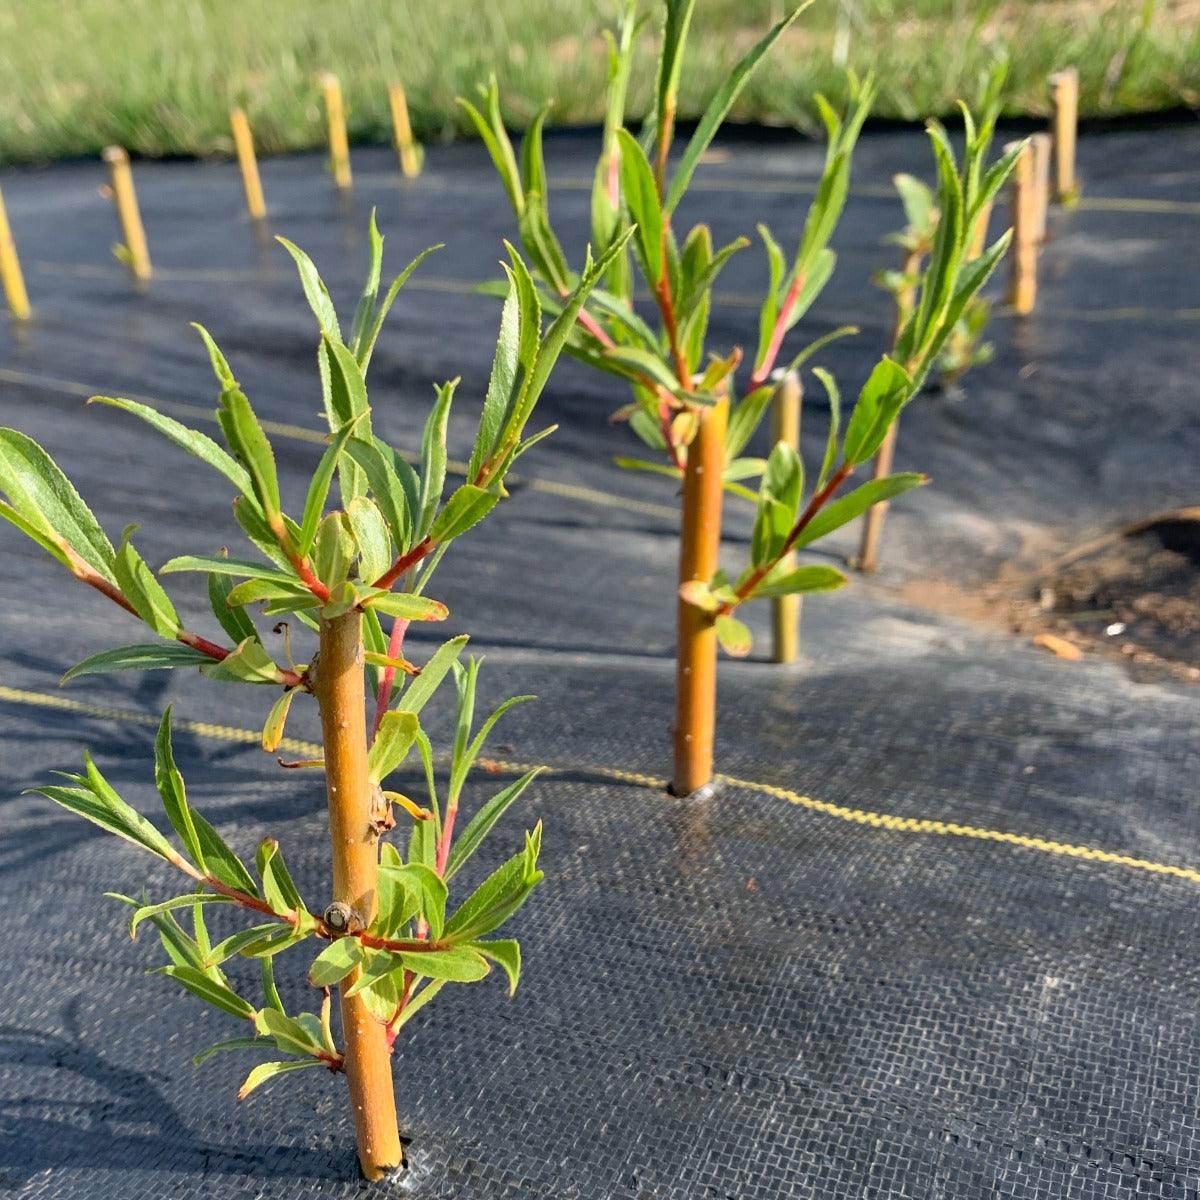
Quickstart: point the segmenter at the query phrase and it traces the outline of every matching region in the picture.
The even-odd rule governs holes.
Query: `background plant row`
[[[454,101],[494,69],[498,76],[506,121],[520,128],[553,96],[553,124],[597,123],[603,116],[605,78],[601,34],[619,15],[616,0],[498,0],[488,6],[449,0],[386,4],[379,0],[340,0],[335,9],[307,0],[79,0],[71,5],[70,31],[64,36],[61,0],[22,0],[0,5],[0,161],[26,161],[92,153],[115,141],[142,155],[231,153],[227,111],[233,103],[246,106],[260,147],[267,152],[314,148],[324,142],[324,119],[313,75],[324,67],[340,73],[348,104],[351,135],[358,141],[390,140],[386,85],[393,78],[405,82],[417,135],[431,141],[469,131]],[[1004,99],[1007,114],[1047,112],[1046,73],[1071,62],[1080,68],[1084,114],[1149,111],[1182,104],[1200,107],[1200,3],[1188,0],[821,0],[807,11],[741,96],[733,118],[816,127],[813,93],[844,97],[844,66],[875,73],[879,86],[874,115],[912,119],[950,111],[996,50],[1014,51]],[[692,62],[680,95],[681,117],[695,117],[740,56],[785,9],[781,0],[704,0],[696,13]],[[647,35],[639,47],[632,75],[630,112],[645,111],[653,86],[656,39]]]

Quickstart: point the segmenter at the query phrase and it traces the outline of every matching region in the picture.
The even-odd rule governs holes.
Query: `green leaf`
[[[487,110],[486,118],[474,105],[461,97],[457,98],[457,102],[470,117],[486,146],[500,176],[515,214],[520,218],[524,205],[524,192],[515,154],[501,116],[497,81],[493,74],[486,89],[481,86],[479,90]]]
[[[437,399],[424,427],[422,444],[417,536],[424,537],[429,532],[440,504],[446,474],[447,460],[446,439],[450,405],[459,380],[455,379],[437,388]]]
[[[199,840],[186,796],[184,781],[174,761],[171,736],[171,724],[172,706],[168,706],[162,717],[155,739],[155,781],[169,820],[182,841],[193,862],[203,873],[207,873],[202,846]]]
[[[286,722],[292,702],[298,689],[290,688],[283,692],[272,707],[264,724],[261,739],[261,744],[264,752],[273,753],[278,749],[283,737]]]
[[[281,933],[287,933],[276,923],[257,925],[237,932],[222,940],[207,953],[204,960],[207,965],[214,966],[224,962],[231,957],[256,948],[265,938],[277,936]]]
[[[378,784],[401,765],[408,755],[416,739],[419,724],[415,713],[404,710],[398,711],[394,710],[386,713],[381,720],[378,731],[368,753],[368,773],[372,782]]]
[[[509,981],[509,996],[515,995],[518,984],[521,967],[521,955],[519,943],[513,938],[489,941],[476,941],[469,944],[470,948],[475,950],[486,958],[499,964],[505,972]]]
[[[285,865],[278,842],[272,838],[263,838],[256,851],[256,865],[263,883],[262,894],[276,914],[283,916],[306,913],[307,909],[290,874]]]
[[[461,635],[442,644],[434,653],[422,669],[420,675],[413,678],[404,691],[400,699],[403,709],[417,715],[431,698],[466,646],[468,639],[467,635]]]
[[[408,1000],[400,1017],[392,1026],[393,1030],[398,1030],[406,1024],[427,1004],[434,999],[448,981],[444,979],[438,979],[430,982]],[[394,1011],[394,1003],[391,1010]]]
[[[825,565],[809,565],[798,567],[790,567],[782,562],[766,576],[753,592],[753,598],[775,597],[796,594],[837,590],[846,584],[847,578],[842,572],[833,567]]]
[[[820,489],[828,480],[837,462],[841,413],[841,403],[840,390],[833,376],[822,368],[814,368],[813,372],[824,388],[830,403],[830,424],[821,468],[816,487]]]
[[[21,526],[27,533],[39,532],[41,536],[35,539],[48,549],[48,543],[67,546],[82,560],[109,583],[116,584],[113,547],[93,515],[72,484],[39,444],[14,429],[0,429],[0,488],[25,524]],[[65,562],[60,552],[54,556]]]
[[[491,874],[462,905],[446,925],[444,936],[456,940],[474,940],[496,928],[516,912],[543,876],[537,865],[541,836],[540,821],[532,835],[526,834],[526,848]]]
[[[308,977],[309,983],[315,987],[330,987],[337,984],[361,964],[364,958],[364,951],[358,939],[353,937],[343,937],[334,940],[318,955],[309,968]]]
[[[254,1021],[257,1012],[252,1005],[228,986],[202,971],[192,967],[173,965],[156,969],[161,973],[174,979],[189,991],[207,1003],[237,1017]]]
[[[438,621],[445,620],[449,611],[441,602],[424,596],[408,593],[396,593],[384,592],[371,595],[361,602],[364,606],[389,615],[412,621]]]
[[[267,1039],[258,1037],[250,1037],[248,1038],[235,1038],[217,1042],[194,1055],[192,1061],[194,1066],[199,1066],[218,1053],[245,1048],[259,1048],[267,1045]]]
[[[462,868],[507,810],[523,793],[544,768],[538,767],[531,770],[487,801],[479,810],[455,840],[447,861],[444,877],[448,882]]]
[[[726,438],[726,454],[729,459],[735,458],[749,442],[777,391],[774,385],[765,385],[753,390],[734,406],[729,415]]]
[[[289,1053],[314,1056],[321,1054],[324,1048],[320,1041],[313,1038],[308,1030],[297,1020],[269,1006],[258,1013],[257,1025],[271,1036],[280,1050]]]
[[[248,637],[254,637],[258,634],[252,620],[240,607],[230,606],[229,597],[234,586],[228,577],[211,571],[208,575],[208,592],[211,607],[214,615],[224,631],[237,643]]]
[[[184,572],[206,572],[229,576],[271,580],[294,587],[300,583],[296,574],[274,568],[265,563],[222,556],[206,556],[184,555],[170,560],[161,568],[160,573],[165,574]]]
[[[324,517],[319,525],[312,557],[314,570],[320,580],[332,591],[346,580],[355,551],[353,536],[344,519],[344,514],[340,512],[331,512]]]
[[[371,323],[355,346],[355,352],[365,377],[373,351],[385,319],[399,292],[411,275],[427,257],[444,246],[441,242],[423,250],[396,276],[375,313]]]
[[[135,938],[138,928],[143,921],[179,908],[194,908],[199,905],[210,904],[231,904],[235,902],[232,898],[214,893],[200,893],[192,892],[156,904],[139,906],[132,915],[129,928],[130,938]]]
[[[644,272],[649,283],[654,286],[660,281],[662,267],[663,212],[652,169],[644,151],[635,138],[623,128],[617,132],[621,153],[621,179],[622,193],[632,221],[636,224],[636,243]]]
[[[928,483],[928,477],[919,473],[898,473],[884,478],[870,481],[823,508],[800,534],[793,548],[801,549],[860,516],[876,503],[889,500],[910,489]]]
[[[431,865],[419,862],[411,862],[404,866],[396,868],[380,866],[381,875],[388,875],[392,887],[408,894],[413,899],[402,904],[398,923],[402,924],[414,912],[411,905],[415,904],[415,914],[425,921],[429,928],[430,935],[435,941],[442,936],[448,893],[445,881]]]
[[[468,483],[462,485],[453,492],[429,530],[429,538],[436,543],[448,541],[466,532],[484,518],[498,502],[500,497],[497,491]]]
[[[732,106],[762,59],[784,32],[813,1],[807,0],[769,30],[737,64],[709,103],[674,172],[664,207],[667,213],[672,213],[686,192],[697,166]]]
[[[218,419],[230,448],[249,474],[254,493],[270,527],[275,530],[281,516],[280,497],[275,461],[270,443],[247,397],[239,389],[230,388],[222,393]]]
[[[485,977],[490,969],[485,958],[478,951],[465,946],[456,946],[444,950],[415,952],[384,952],[373,959],[371,965],[347,992],[348,996],[355,995],[379,975],[405,969],[438,981],[468,983],[475,982]]]
[[[108,673],[123,670],[140,670],[169,669],[212,664],[213,660],[208,656],[183,645],[168,643],[131,645],[97,653],[76,664],[65,673],[60,682],[64,684],[74,679],[88,675]]]
[[[746,657],[752,648],[752,636],[748,627],[739,620],[727,614],[717,616],[714,623],[717,638],[723,650],[732,657]]]
[[[324,509],[334,474],[347,442],[357,426],[360,417],[356,415],[344,423],[334,436],[330,444],[323,454],[309,485],[301,523],[301,530],[297,545],[298,554],[305,557],[311,548],[320,522],[324,514]]]
[[[904,368],[885,355],[876,366],[862,389],[847,427],[843,449],[843,457],[847,463],[856,464],[866,461],[876,453],[889,428],[912,393],[912,382]]]
[[[780,554],[796,519],[803,491],[804,476],[803,465],[795,448],[781,440],[772,449],[761,481],[758,508],[752,537],[751,558],[756,565],[766,562]]]
[[[498,440],[507,418],[536,362],[539,349],[541,309],[536,290],[524,262],[512,247],[506,243],[513,265],[505,268],[508,279],[508,290],[502,313],[493,365],[474,446],[467,470],[467,480],[474,480],[497,449]]]
[[[252,896],[258,896],[258,885],[245,866],[216,830],[199,812],[192,810],[192,819],[209,873],[225,885]]]
[[[233,680],[255,684],[281,684],[285,681],[281,671],[257,638],[247,638],[222,660],[211,662],[201,670],[212,679]]]
[[[121,545],[114,558],[113,568],[121,591],[143,621],[159,636],[169,639],[176,638],[180,629],[180,622],[174,606],[148,566],[129,541],[136,526],[130,525],[124,529]]]
[[[358,565],[357,572],[360,579],[368,582],[381,577],[392,563],[391,540],[387,524],[378,506],[368,496],[360,495],[353,498],[346,507],[346,515],[352,531],[357,549]]]
[[[396,468],[402,461],[376,439],[369,442],[355,438],[346,446],[346,451],[364,472],[370,492],[386,523],[397,548],[402,552],[410,548],[416,501],[416,495],[410,496]],[[412,469],[403,464],[409,475]]]
[[[303,250],[282,236],[275,238],[288,252],[296,263],[304,292],[322,333],[341,341],[341,333],[333,303],[327,289],[310,257]]]
[[[227,360],[206,328],[195,322],[191,322],[192,326],[200,336],[206,348],[212,366],[213,372],[223,390],[228,387],[236,387],[237,383],[229,364]]]
[[[262,1063],[250,1071],[237,1093],[237,1098],[239,1102],[245,1099],[250,1093],[277,1076],[293,1071],[316,1067],[325,1067],[327,1063],[315,1058]]]
[[[93,395],[87,403],[100,403],[126,411],[142,419],[177,445],[208,464],[225,477],[246,497],[253,499],[254,493],[248,472],[217,443],[206,435],[188,427],[148,405],[127,399]]]
[[[687,36],[696,0],[665,0],[663,32],[656,78],[655,128],[658,138],[667,137],[673,124],[677,99],[679,81]]]

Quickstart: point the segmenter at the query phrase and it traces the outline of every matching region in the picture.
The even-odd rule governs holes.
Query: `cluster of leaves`
[[[873,369],[840,440],[839,388],[827,373],[817,370],[833,408],[828,447],[814,486],[806,493],[803,466],[794,448],[780,444],[764,459],[743,456],[786,372],[776,370],[787,336],[818,299],[837,263],[830,244],[848,195],[853,151],[875,94],[872,80],[850,79],[850,100],[844,115],[819,101],[828,141],[823,169],[795,253],[789,260],[767,227],[758,226],[768,261],[768,286],[759,313],[758,342],[742,394],[736,379],[746,357],[740,347],[710,352],[707,331],[716,280],[730,258],[750,243],[743,237],[715,250],[709,226],[697,223],[680,244],[671,225],[698,166],[734,101],[760,62],[804,8],[800,7],[775,25],[744,56],[712,99],[683,151],[671,160],[676,97],[695,0],[665,0],[655,102],[637,137],[625,127],[625,97],[635,36],[641,27],[634,0],[627,0],[620,28],[608,41],[610,88],[603,143],[592,192],[592,244],[610,248],[633,228],[634,235],[581,309],[565,348],[573,357],[629,381],[634,400],[617,414],[662,460],[620,459],[621,465],[681,478],[702,408],[729,398],[724,486],[757,505],[749,564],[735,581],[721,573],[711,581],[684,585],[684,597],[712,615],[725,651],[739,656],[750,651],[750,631],[731,614],[751,599],[835,588],[845,579],[830,567],[785,567],[784,558],[861,515],[866,509],[924,481],[920,474],[895,474],[834,500],[856,466],[868,460],[962,322],[970,322],[977,295],[1008,244],[1002,237],[975,263],[969,262],[966,232],[1012,168],[1011,156],[984,170],[994,117],[976,129],[968,113],[968,147],[960,170],[942,126],[929,125],[939,171],[936,199],[942,218],[911,287],[919,297],[898,335],[896,350]],[[481,90],[482,107],[460,100],[490,151],[518,220],[523,245],[536,271],[544,305],[554,307],[576,280],[550,223],[542,142],[543,111],[534,119],[517,154],[504,127],[495,80]],[[789,369],[795,370],[833,339],[858,331],[845,326],[794,354]],[[653,300],[657,319],[653,327],[635,307],[635,276]],[[757,491],[741,482],[758,477]]]
[[[253,871],[191,803],[173,755],[170,710],[164,715],[155,741],[155,781],[178,846],[122,798],[86,754],[83,774],[64,774],[65,783],[34,789],[61,806],[176,867],[193,882],[191,890],[159,902],[108,893],[131,908],[130,936],[147,920],[156,928],[169,962],[157,970],[216,1009],[251,1023],[251,1034],[219,1042],[195,1055],[197,1065],[221,1051],[243,1048],[271,1052],[272,1058],[252,1068],[239,1092],[239,1100],[275,1075],[317,1065],[339,1072],[344,1064],[330,1022],[330,988],[358,969],[351,993],[361,993],[371,1013],[387,1028],[389,1040],[449,982],[470,983],[483,979],[494,962],[507,974],[511,993],[517,988],[521,959],[517,941],[488,937],[517,911],[543,876],[538,864],[542,826],[526,834],[524,848],[483,880],[460,905],[448,913],[448,885],[539,772],[529,771],[483,803],[454,843],[449,831],[463,786],[496,720],[523,696],[504,703],[473,733],[475,660],[464,667],[443,654],[447,670],[452,662],[459,682],[458,729],[451,758],[445,812],[440,805],[430,744],[410,708],[388,714],[398,719],[372,745],[371,776],[377,784],[400,765],[414,743],[419,750],[428,788],[428,806],[412,826],[406,857],[390,842],[382,843],[378,911],[365,929],[342,929],[305,904],[275,840],[267,837],[257,846]],[[308,982],[322,993],[318,1010],[288,1013],[275,982],[274,957],[313,938],[328,942],[309,967]],[[214,942],[204,917],[205,906],[239,907],[257,921]],[[226,973],[229,962],[240,958],[259,962],[263,1005],[258,1007]],[[190,930],[175,914],[186,910]]]
[[[354,985],[391,1035],[447,983],[477,981],[497,962],[515,987],[521,958],[515,941],[485,939],[520,906],[539,879],[540,828],[527,835],[524,849],[449,914],[447,885],[534,776],[528,773],[490,799],[453,841],[459,795],[493,725],[522,696],[506,702],[473,733],[477,662],[460,663],[466,637],[449,639],[420,667],[402,656],[409,622],[445,620],[447,607],[424,592],[448,544],[480,522],[504,495],[504,479],[512,464],[550,429],[526,437],[526,425],[587,294],[622,251],[619,240],[584,270],[546,328],[528,267],[510,246],[509,286],[494,363],[464,482],[447,494],[447,424],[457,380],[438,387],[418,454],[410,458],[374,434],[364,381],[383,321],[404,281],[431,250],[418,255],[380,298],[383,241],[371,217],[369,276],[346,335],[314,263],[286,240],[319,327],[317,355],[329,435],[297,519],[284,512],[274,453],[262,424],[215,341],[201,330],[220,387],[217,421],[226,446],[146,405],[125,398],[95,398],[131,413],[218,471],[235,488],[234,515],[257,556],[191,555],[171,559],[161,573],[196,572],[206,575],[212,616],[234,644],[221,644],[185,628],[160,579],[132,545],[130,527],[115,548],[73,485],[38,443],[15,430],[0,430],[0,513],[82,580],[140,619],[159,640],[104,651],[71,668],[66,678],[108,671],[196,666],[213,678],[282,688],[262,731],[264,750],[278,749],[294,696],[313,691],[319,666],[291,661],[291,640],[284,622],[286,666],[268,651],[251,606],[274,624],[282,615],[312,629],[353,609],[362,613],[367,675],[377,702],[367,765],[383,831],[394,826],[393,805],[414,819],[406,856],[384,844],[378,914],[366,929],[345,929],[305,907],[273,840],[258,847],[255,876],[204,818],[190,807],[171,753],[169,713],[158,734],[156,780],[181,851],[118,796],[89,759],[82,774],[42,791],[50,799],[173,864],[193,881],[196,889],[158,904],[136,903],[131,929],[148,919],[157,926],[171,962],[163,971],[204,1000],[255,1025],[250,1046],[268,1040],[293,1058],[255,1068],[242,1093],[277,1072],[317,1064],[340,1068],[326,1012],[287,1015],[279,1001],[270,968],[273,956],[310,937],[330,939],[313,968],[312,983],[326,989],[357,969]],[[419,716],[447,675],[458,683],[458,720],[444,805],[439,802],[430,743]],[[204,926],[203,906],[233,903],[260,916],[260,923],[213,944]],[[238,993],[221,966],[234,955],[261,960],[267,1004],[259,1009]],[[428,797],[422,806],[383,785],[415,749],[424,766]],[[191,910],[190,933],[173,916],[176,909]],[[341,505],[327,512],[335,481]]]
[[[905,228],[884,240],[900,249],[903,256],[902,268],[877,272],[876,281],[894,297],[897,314],[897,335],[911,313],[914,289],[920,281],[923,263],[933,249],[940,215],[936,194],[930,185],[910,174],[901,173],[893,179],[907,219]],[[991,304],[984,296],[978,294],[971,299],[947,339],[935,368],[943,387],[951,387],[969,370],[991,360],[995,348],[982,339],[991,314]],[[972,136],[976,144],[968,147],[968,155],[975,154],[980,162],[986,161],[993,140],[1001,106],[1000,99],[1008,68],[1006,60],[997,62],[983,79]],[[972,257],[983,248],[989,211],[984,208],[969,231],[968,253]],[[969,123],[972,114],[964,109]]]

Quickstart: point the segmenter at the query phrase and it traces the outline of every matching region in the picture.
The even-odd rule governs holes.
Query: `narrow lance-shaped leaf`
[[[131,525],[125,528],[120,546],[114,558],[113,568],[121,591],[143,621],[158,635],[167,639],[174,639],[180,633],[180,622],[173,604],[147,564],[131,543],[130,538],[137,526]]]
[[[203,848],[198,836],[186,795],[184,780],[175,763],[173,753],[171,724],[172,706],[168,706],[162,717],[155,739],[155,781],[169,820],[179,836],[192,860],[202,873],[207,873]]]
[[[732,106],[761,61],[786,30],[814,0],[807,0],[771,28],[737,64],[709,103],[679,162],[674,171],[664,206],[666,213],[672,213],[686,192],[697,166]],[[672,62],[672,68],[678,73],[678,66]]]

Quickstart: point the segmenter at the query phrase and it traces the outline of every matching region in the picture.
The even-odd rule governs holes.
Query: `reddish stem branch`
[[[370,734],[371,742],[374,742],[383,718],[388,709],[395,678],[395,668],[389,664],[381,670],[377,691],[375,711]],[[389,658],[396,659],[401,656],[405,634],[410,623],[408,619],[397,617],[393,623],[387,653]]]
[[[787,331],[787,323],[796,304],[804,280],[799,274],[788,291],[776,319],[771,338],[762,362],[755,371],[750,381],[749,390],[762,386],[770,376]]]
[[[843,463],[823,487],[815,493],[789,533],[779,553],[769,561],[756,568],[736,590],[737,602],[725,602],[713,616],[727,614],[752,594],[755,588],[793,548],[800,535],[853,472],[853,464]]]
[[[406,572],[430,554],[436,547],[436,543],[426,536],[406,553],[398,557],[389,569],[371,585],[377,588],[388,589]]]

